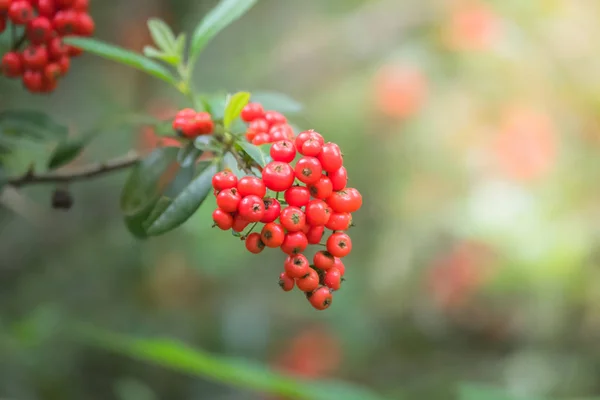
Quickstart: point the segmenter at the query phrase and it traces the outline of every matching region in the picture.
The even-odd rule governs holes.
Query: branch
[[[30,171],[21,176],[9,180],[7,184],[18,187],[35,184],[52,183],[63,183],[81,180],[89,179],[106,174],[128,168],[134,165],[140,160],[141,156],[136,152],[131,152],[125,155],[103,162],[90,164],[62,171],[52,172],[40,174],[36,174]]]

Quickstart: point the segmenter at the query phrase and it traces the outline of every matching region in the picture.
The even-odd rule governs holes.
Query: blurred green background
[[[277,251],[250,256],[236,237],[211,229],[212,198],[182,227],[162,237],[139,242],[128,233],[119,214],[119,191],[126,177],[125,172],[74,185],[75,206],[68,213],[49,209],[52,187],[33,187],[2,196],[6,207],[0,209],[0,399],[268,399],[264,395],[180,373],[81,343],[68,335],[74,322],[137,337],[170,337],[213,353],[249,359],[303,378],[338,379],[368,387],[393,399],[558,399],[590,398],[600,393],[600,193],[600,59],[594,38],[600,37],[600,3],[588,0],[422,0],[260,0],[255,8],[212,41],[198,63],[194,82],[203,91],[282,91],[305,104],[305,111],[290,118],[302,129],[314,128],[343,148],[351,185],[363,192],[364,206],[355,216],[354,252],[345,259],[347,281],[327,312],[315,312],[299,292],[283,293],[276,285],[284,257]],[[115,116],[133,112],[163,116],[186,103],[179,95],[151,77],[89,54],[73,61],[72,70],[51,97],[29,95],[15,82],[0,79],[0,109],[32,108],[47,111],[77,134]],[[189,31],[217,1],[109,0],[91,2],[99,39],[139,51],[150,41],[145,23],[148,17],[163,17],[176,31]],[[135,148],[153,145],[151,131],[121,127],[98,136],[75,165],[113,157]],[[5,162],[15,176],[23,171],[31,157],[44,166],[51,146],[25,142]],[[477,392],[468,383],[496,387],[506,395]],[[323,397],[344,400],[344,396],[333,394]]]

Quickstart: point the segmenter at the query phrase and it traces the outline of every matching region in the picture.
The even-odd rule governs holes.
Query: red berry
[[[328,239],[326,243],[327,251],[333,255],[333,256],[341,258],[344,257],[350,253],[352,249],[352,243],[350,238],[347,234],[340,232],[334,232]]]
[[[284,240],[285,234],[283,227],[279,224],[272,222],[265,224],[261,232],[261,238],[264,244],[268,247],[275,248],[281,246]]]
[[[342,231],[347,230],[350,226],[352,222],[352,217],[350,213],[331,213],[328,221],[325,225],[327,229],[334,231]]]
[[[317,156],[324,170],[330,172],[336,171],[342,167],[343,163],[343,159],[340,148],[337,144],[333,143],[327,143],[323,145],[321,153]]]
[[[283,124],[287,122],[287,120],[285,116],[284,116],[280,113],[276,111],[268,111],[264,113],[264,118],[269,125],[271,126],[279,124]]]
[[[265,246],[263,242],[261,241],[261,237],[259,233],[254,232],[249,235],[248,236],[245,241],[245,245],[248,251],[249,251],[254,254],[258,254],[258,253],[262,252]]]
[[[43,84],[42,75],[39,71],[26,70],[23,75],[23,83],[26,88],[30,91],[34,93],[40,92]]]
[[[330,209],[324,201],[316,199],[318,200],[311,200],[306,207],[305,211],[306,215],[306,220],[308,224],[315,226],[321,226],[326,225],[331,215]]]
[[[292,127],[289,124],[285,123],[281,124],[272,125],[269,130],[269,135],[275,140],[273,141],[280,140],[293,140],[294,136],[294,132]],[[284,139],[274,139],[281,136]]]
[[[317,182],[320,178],[322,173],[322,169],[320,163],[316,157],[304,157],[300,158],[296,164],[295,171],[295,175],[297,179],[306,184],[313,184]]]
[[[271,198],[265,198],[263,200],[265,207],[265,212],[263,217],[260,222],[265,223],[273,222],[278,218],[280,214],[281,206],[278,200]]]
[[[266,120],[262,118],[258,118],[250,122],[248,126],[248,129],[254,132],[259,133],[268,133],[269,127],[269,125]]]
[[[294,181],[294,171],[290,165],[283,162],[273,161],[265,166],[262,172],[262,179],[268,189],[278,192],[284,191],[291,187]]]
[[[41,16],[35,18],[28,22],[26,30],[27,36],[30,41],[34,44],[40,44],[44,43],[50,39],[52,35],[53,29],[51,21],[45,17]]]
[[[4,14],[7,13],[11,4],[12,0],[0,0],[0,14]]]
[[[321,152],[322,147],[323,147],[321,142],[315,138],[310,138],[304,142],[300,150],[299,148],[298,150],[301,154],[306,156],[317,157]]]
[[[81,36],[91,36],[95,29],[95,25],[94,21],[90,15],[86,12],[77,12],[75,22],[75,33]]]
[[[75,57],[79,56],[83,53],[83,49],[72,46],[68,46],[68,55],[71,57]]]
[[[219,208],[218,208],[213,211],[212,217],[215,225],[223,230],[228,230],[232,228],[233,222],[233,216],[229,213],[226,212]]]
[[[320,141],[322,145],[324,142],[322,136],[318,133],[313,130],[310,130],[299,133],[295,140],[295,145],[298,150],[302,149],[302,144],[303,146],[304,142],[311,138],[315,139],[319,141]]]
[[[300,278],[306,275],[311,268],[310,267],[308,260],[304,255],[300,254],[295,254],[289,256],[286,260],[284,266],[285,271],[288,276],[294,278]]]
[[[22,56],[23,64],[26,69],[37,70],[41,70],[45,67],[48,62],[48,53],[45,46],[30,46],[24,50]]]
[[[195,114],[192,118],[193,132],[194,136],[213,133],[214,128],[214,123],[211,116],[208,112],[200,112]]]
[[[270,129],[268,134],[270,138],[270,142],[275,142],[284,140],[288,140],[288,136],[285,130],[279,126],[276,126],[275,129]]]
[[[249,195],[255,195],[261,198],[265,196],[266,192],[266,188],[264,182],[260,179],[256,177],[250,176],[245,176],[238,181],[237,187],[238,191],[242,197]]]
[[[248,226],[250,222],[244,219],[238,215],[235,215],[234,218],[232,226],[232,230],[235,232],[241,232]]]
[[[51,19],[53,18],[56,10],[54,0],[38,0],[38,6],[37,4],[38,14],[41,16]]]
[[[86,12],[88,11],[89,7],[89,0],[75,0],[75,1],[72,6],[73,9],[77,11]]]
[[[226,189],[234,188],[237,186],[238,180],[235,174],[234,174],[229,170],[225,170],[217,173],[213,176],[212,180],[212,184],[213,188],[220,191]]]
[[[333,258],[335,259],[334,268],[339,270],[342,277],[344,276],[345,272],[345,266],[341,260],[341,259],[337,257]]]
[[[73,6],[75,2],[75,0],[55,0],[57,6],[62,9],[67,8],[69,8]]]
[[[294,278],[289,277],[285,272],[282,272],[279,277],[279,285],[282,289],[283,290],[287,292],[292,290],[295,286],[295,282]]]
[[[249,103],[241,110],[241,119],[246,122],[250,122],[255,120],[264,116],[264,110],[261,104],[257,103]]]
[[[230,189],[225,189],[219,192],[216,198],[216,202],[219,208],[227,212],[237,212],[238,206],[241,201],[241,197],[235,188]]]
[[[70,67],[70,60],[69,56],[62,56],[58,62],[59,66],[60,66],[62,75],[64,75],[69,71]]]
[[[359,191],[353,188],[347,188],[340,191],[335,192],[326,200],[327,202],[334,212],[346,212],[351,213],[357,211],[362,205],[362,197]]]
[[[307,232],[306,231],[307,240],[309,244],[319,244],[323,236],[325,227],[322,225],[310,226],[312,225],[307,225],[309,228]]]
[[[341,272],[337,269],[335,268],[331,268],[325,272],[324,279],[324,284],[332,290],[336,291],[340,289],[342,278]]]
[[[47,42],[47,48],[49,55],[50,59],[55,60],[60,60],[64,56],[68,54],[68,46],[65,45],[60,37],[54,37]]]
[[[289,206],[281,211],[280,217],[280,222],[283,227],[289,232],[293,232],[302,231],[302,230],[306,224],[305,214],[299,207]]]
[[[57,86],[58,83],[56,79],[46,79],[43,75],[42,80],[42,85],[41,92],[44,93],[49,93],[55,90]]]
[[[330,179],[326,175],[322,175],[320,179],[314,184],[309,186],[308,188],[312,196],[319,199],[326,199],[331,195],[333,191],[333,187]]]
[[[257,134],[256,135],[251,141],[251,143],[257,146],[258,146],[269,143],[270,142],[270,138],[268,134],[263,132]]]
[[[2,58],[0,67],[2,74],[8,77],[15,77],[20,76],[23,72],[23,68],[21,56],[16,52],[7,52]]]
[[[309,301],[314,308],[318,310],[325,310],[331,305],[333,297],[329,288],[323,286],[306,295]]]
[[[62,75],[62,71],[60,65],[57,63],[48,63],[44,69],[44,78],[49,81],[56,81]]]
[[[196,112],[194,109],[190,108],[185,108],[177,112],[175,118],[185,118],[190,119],[195,117],[196,116]]]
[[[289,163],[293,161],[296,155],[296,149],[293,143],[289,140],[282,140],[274,143],[270,150],[270,154],[273,160],[282,162]]]
[[[11,3],[8,10],[8,16],[11,21],[16,25],[23,25],[30,21],[30,20],[34,18],[34,10],[31,4],[26,0],[16,0]]]
[[[304,292],[311,292],[318,288],[320,279],[318,272],[313,269],[309,267],[308,273],[301,277],[296,280],[296,284],[299,289]]]
[[[318,268],[324,270],[328,270],[334,266],[335,261],[333,255],[326,251],[320,251],[314,254],[313,260],[313,264]]]
[[[263,217],[265,212],[263,199],[255,195],[249,195],[242,198],[238,206],[238,212],[240,217],[250,222],[256,222],[260,221]]]
[[[293,186],[285,191],[284,196],[285,201],[291,206],[299,207],[303,207],[307,205],[310,200],[310,194],[309,189],[303,186]]]
[[[333,172],[328,172],[328,176],[332,183],[332,187],[333,191],[339,191],[346,188],[347,183],[348,179],[347,175],[347,171],[345,167],[342,167],[337,170]]]
[[[296,254],[300,253],[304,251],[308,245],[308,242],[306,236],[303,232],[290,232],[285,235],[284,241],[281,246],[282,251],[287,254]]]

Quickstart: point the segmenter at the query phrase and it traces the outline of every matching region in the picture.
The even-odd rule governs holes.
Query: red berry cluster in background
[[[293,141],[286,139],[277,141],[270,147],[271,162],[262,169],[262,177],[246,176],[239,179],[229,170],[218,172],[212,180],[218,208],[213,213],[214,224],[221,229],[242,233],[252,223],[251,228],[242,236],[249,251],[258,255],[265,247],[279,248],[288,255],[279,282],[284,291],[290,291],[296,286],[305,293],[312,306],[320,310],[328,308],[332,301],[332,293],[340,288],[346,268],[341,260],[352,251],[352,240],[346,232],[352,224],[352,214],[362,206],[362,197],[357,189],[347,187],[347,174],[340,149],[335,143],[325,143],[321,135],[313,130],[300,133]],[[317,251],[311,261],[303,254],[309,244],[325,246],[326,250]],[[260,232],[252,232],[260,223]],[[282,192],[284,200],[278,200]],[[249,110],[245,108],[247,120]],[[326,235],[325,243],[321,242]]]
[[[262,105],[258,103],[249,103],[243,109],[241,113],[241,119],[249,125],[245,134],[248,141],[255,145],[260,145],[275,142],[286,139],[290,140],[294,138],[294,132],[292,127],[288,124],[285,116],[276,111],[265,111]]]
[[[94,21],[88,13],[89,0],[0,0],[0,33],[6,30],[9,22],[17,28],[24,27],[24,35],[13,44],[13,50],[4,54],[0,66],[1,73],[10,78],[21,78],[25,87],[32,93],[50,93],[57,87],[58,80],[68,72],[70,67],[70,58],[81,54],[82,50],[63,43],[62,38],[66,36],[91,36],[95,28]]]
[[[187,138],[193,138],[202,135],[212,134],[214,128],[214,123],[211,118],[211,115],[207,112],[197,112],[190,108],[186,108],[177,113],[171,127],[179,134]]]

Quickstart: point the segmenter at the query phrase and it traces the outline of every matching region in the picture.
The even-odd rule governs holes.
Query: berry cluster
[[[262,105],[258,103],[249,103],[243,109],[241,113],[241,119],[249,125],[245,134],[248,141],[255,145],[260,145],[275,142],[286,139],[290,140],[294,138],[294,132],[292,127],[288,124],[285,116],[276,111],[265,111]]]
[[[349,254],[353,245],[348,234],[344,232],[350,228],[352,221],[352,214],[362,206],[362,197],[358,190],[347,187],[347,174],[340,149],[335,143],[325,143],[321,135],[313,130],[300,133],[293,141],[286,139],[277,141],[270,147],[271,162],[262,169],[262,177],[246,176],[239,179],[230,171],[226,170],[216,173],[212,180],[218,208],[213,213],[214,224],[223,230],[231,230],[241,233],[251,224],[251,228],[242,235],[247,249],[256,255],[266,247],[279,248],[288,255],[279,282],[284,291],[290,291],[296,286],[303,291],[314,308],[321,310],[328,308],[332,301],[332,292],[340,288],[345,269],[341,259]],[[311,263],[303,253],[309,244],[326,246],[326,250],[316,252]],[[320,243],[326,229],[332,231],[324,243]],[[252,232],[259,222],[263,224],[259,232]],[[300,157],[292,166],[298,152]],[[279,200],[279,196],[283,191],[283,200]],[[276,194],[267,196],[268,191]]]
[[[61,38],[67,36],[91,36],[95,28],[94,21],[88,13],[89,0],[0,0],[0,34],[6,29],[8,22],[12,23],[15,27],[24,26],[24,35],[13,44],[13,50],[3,55],[0,65],[0,70],[3,75],[12,78],[21,78],[25,87],[32,93],[50,93],[56,88],[58,79],[67,73],[70,67],[70,58],[80,55],[83,50],[64,44]],[[26,46],[23,50],[19,50],[22,46]]]
[[[214,128],[214,123],[211,118],[211,115],[207,112],[197,112],[190,108],[186,108],[177,113],[171,127],[180,135],[187,138],[193,138],[202,135],[212,134]]]

